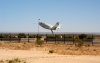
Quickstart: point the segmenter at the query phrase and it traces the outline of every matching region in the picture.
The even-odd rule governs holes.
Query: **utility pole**
[[[38,28],[37,39],[39,39],[39,20],[41,19],[38,19]]]
[[[41,19],[38,19],[38,36],[39,34],[39,20]]]

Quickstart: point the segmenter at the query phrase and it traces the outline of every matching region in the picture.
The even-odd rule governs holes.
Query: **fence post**
[[[73,35],[73,45],[74,43],[74,33]]]
[[[10,43],[11,41],[11,33],[10,35]]]
[[[94,37],[92,33],[92,35],[92,44],[93,46],[93,41]]]
[[[37,33],[37,40],[39,38]]]
[[[65,33],[64,35],[64,45],[65,43]]]
[[[19,34],[17,34],[18,38],[18,43],[20,43],[21,37],[20,39]]]
[[[55,35],[55,44],[56,42],[56,33]]]
[[[2,32],[1,34],[1,42],[2,40]]]
[[[18,43],[20,43],[20,39],[22,38],[19,38]]]
[[[38,43],[39,37],[37,33],[37,38],[36,43]]]
[[[47,33],[46,35],[46,44],[47,42]]]
[[[29,32],[28,34],[28,44],[29,42]]]

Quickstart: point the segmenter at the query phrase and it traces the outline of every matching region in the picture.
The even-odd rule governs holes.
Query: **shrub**
[[[25,61],[18,58],[14,58],[16,59],[7,60],[7,63],[27,63]]]
[[[18,38],[26,38],[26,35],[24,33],[20,33],[19,35],[18,33]]]
[[[6,60],[0,60],[0,63],[25,63],[27,62],[18,58],[14,58],[16,59]]]
[[[94,37],[92,36],[88,36],[87,39],[94,39]]]
[[[0,42],[0,46],[2,46],[2,42]]]
[[[71,36],[65,36],[65,38],[70,39],[73,37]]]
[[[55,38],[55,36],[47,36],[47,38]]]
[[[81,39],[77,39],[75,40],[76,46],[81,47],[83,46],[83,41]]]
[[[57,38],[61,38],[61,36],[59,35],[54,36]]]
[[[15,63],[15,61],[13,60],[9,60],[8,63]]]
[[[4,61],[2,60],[0,60],[0,63],[4,63]]]
[[[29,38],[35,38],[37,36],[31,35],[33,36],[29,36]]]
[[[4,35],[0,35],[0,38],[4,38]]]
[[[79,35],[79,39],[83,39],[82,40],[88,36],[84,34],[80,34],[82,35]]]
[[[41,46],[43,43],[43,41],[39,38],[37,38],[36,43],[37,44]]]
[[[40,38],[39,39],[43,37],[41,35],[37,35],[36,38]]]
[[[7,34],[2,34],[1,33],[0,38],[9,38],[9,35]]]
[[[54,53],[54,50],[49,50],[49,53]]]
[[[21,59],[17,58],[15,58],[14,61],[17,62],[21,62]]]
[[[84,46],[89,47],[90,47],[90,44],[87,44]]]

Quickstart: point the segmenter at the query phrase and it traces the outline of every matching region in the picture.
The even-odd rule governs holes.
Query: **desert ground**
[[[8,43],[2,42],[0,42],[0,62],[1,60],[5,62],[3,63],[7,63],[6,60],[8,60],[16,58],[21,58],[19,59],[26,61],[22,63],[100,63],[100,44],[93,45],[93,46],[90,44],[85,44],[84,46],[80,47],[78,47],[72,44],[63,44],[45,43],[41,45],[42,46],[32,43],[28,43],[24,42],[20,43],[14,43],[6,42]],[[53,53],[48,52],[51,50],[53,50]]]

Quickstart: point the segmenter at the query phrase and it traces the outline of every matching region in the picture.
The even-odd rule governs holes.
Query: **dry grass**
[[[10,43],[0,42],[0,48],[5,49],[18,50],[29,50],[33,48],[38,49],[36,50],[48,51],[49,54],[49,50],[53,50],[56,51],[54,52],[58,54],[69,55],[100,55],[100,44],[92,46],[93,45],[87,44],[81,47],[76,47],[75,45],[71,44],[48,44],[44,43],[41,47],[37,47],[37,45],[33,43],[26,43],[28,42],[24,43],[25,42],[21,43],[12,43],[8,42]]]
[[[7,48],[5,49],[18,50],[28,50],[34,47],[35,45],[32,43],[24,42],[20,43],[16,43],[4,42],[0,42],[0,48],[5,48],[3,49]]]
[[[100,43],[99,45],[95,45],[93,46],[89,44],[87,44],[81,47],[76,47],[75,45],[71,44],[44,44],[43,47],[45,47],[45,50],[54,50],[57,54],[70,55],[100,55]]]
[[[0,60],[0,63],[26,63],[26,61],[19,58],[15,58],[13,59],[7,60],[9,59],[5,60]]]

